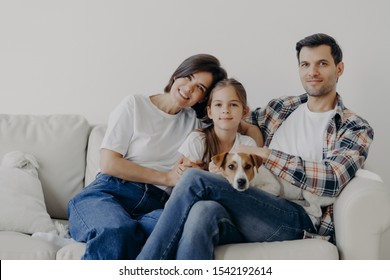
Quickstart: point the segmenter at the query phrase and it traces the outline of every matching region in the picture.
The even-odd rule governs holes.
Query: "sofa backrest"
[[[88,186],[95,178],[99,170],[100,152],[100,148],[107,126],[102,124],[100,125],[95,125],[92,129],[88,141],[87,158],[85,178],[85,186]]]
[[[0,115],[0,159],[8,152],[16,150],[32,154],[36,157],[40,166],[38,172],[40,180],[42,184],[47,210],[52,218],[67,219],[67,203],[74,195],[81,191],[84,185],[84,181],[86,164],[86,156],[88,137],[91,130],[91,127],[84,117],[76,115],[52,115],[44,116],[22,115]]]

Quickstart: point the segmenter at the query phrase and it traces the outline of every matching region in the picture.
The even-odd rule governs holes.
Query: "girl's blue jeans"
[[[155,225],[169,196],[167,193],[153,185],[126,181],[104,174],[98,174],[95,180],[80,193],[73,198],[68,204],[69,230],[72,238],[81,242],[86,242],[86,251],[82,259],[135,259]]]
[[[222,176],[195,169],[189,169],[183,175],[179,182],[175,187],[156,226],[151,234],[137,259],[213,259],[215,246],[228,243],[249,242],[263,242],[302,239],[304,231],[317,233],[310,218],[301,206],[282,198],[270,194],[258,189],[252,188],[243,192],[236,191]]]

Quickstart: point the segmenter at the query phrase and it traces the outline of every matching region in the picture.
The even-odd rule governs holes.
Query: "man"
[[[252,114],[253,121],[258,123],[263,134],[265,144],[263,148],[258,148],[254,151],[249,147],[242,147],[241,152],[255,152],[265,160],[265,165],[276,175],[301,188],[323,196],[338,196],[341,191],[354,176],[357,170],[362,167],[368,155],[369,147],[373,139],[373,130],[366,121],[346,108],[336,90],[336,86],[339,78],[343,74],[344,66],[341,49],[333,38],[325,34],[314,34],[303,39],[296,44],[300,80],[307,93],[300,96],[274,100],[263,110],[259,109]],[[325,236],[330,236],[334,242],[334,230],[332,218],[333,207],[329,206],[322,217],[318,234]]]
[[[264,140],[264,147],[255,147],[241,146],[238,151],[255,154],[262,156],[264,166],[277,176],[300,188],[322,196],[336,197],[353,177],[358,169],[362,167],[368,155],[369,147],[373,139],[373,130],[366,121],[346,108],[336,90],[338,79],[343,73],[344,67],[341,48],[333,38],[325,34],[314,34],[303,39],[296,44],[300,78],[306,93],[300,96],[274,99],[264,108],[256,109],[252,114],[252,122],[260,127]],[[299,204],[270,195],[260,190],[251,188],[247,191],[238,193],[217,175],[202,171],[188,170],[177,184],[157,225],[138,258],[162,259],[167,258],[196,259],[212,259],[215,246],[226,243],[275,241],[290,240],[318,236],[335,243],[335,232],[332,218],[333,206],[327,206],[320,219],[309,215]]]

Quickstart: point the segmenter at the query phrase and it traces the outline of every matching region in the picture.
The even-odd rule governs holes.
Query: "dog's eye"
[[[230,170],[234,170],[235,168],[236,167],[232,164],[228,165],[228,167]]]
[[[252,168],[252,165],[248,164],[246,164],[244,168],[244,169],[248,170]]]

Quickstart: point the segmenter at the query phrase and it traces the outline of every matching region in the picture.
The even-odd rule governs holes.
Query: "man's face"
[[[299,57],[299,73],[302,85],[308,94],[313,97],[322,97],[331,94],[336,94],[336,85],[339,77],[342,75],[344,67],[343,62],[341,62],[336,66],[331,53],[331,48],[326,45],[322,45],[315,47],[302,47]]]

